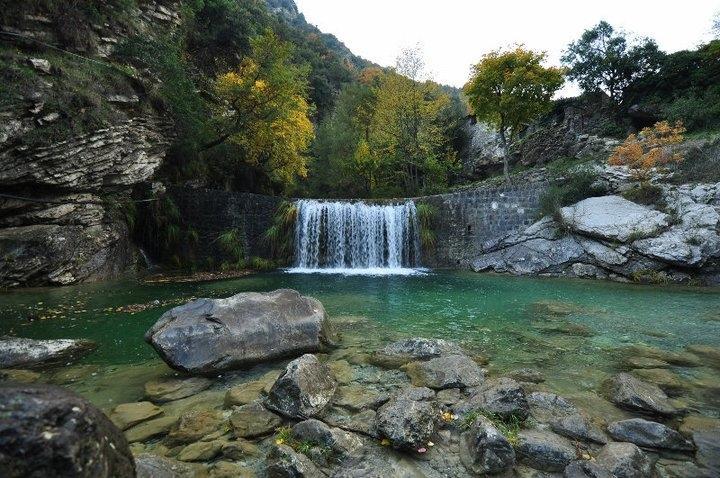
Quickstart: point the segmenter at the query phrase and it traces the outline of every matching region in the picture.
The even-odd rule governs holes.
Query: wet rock
[[[241,293],[225,299],[200,299],[167,311],[146,334],[145,338],[171,367],[193,374],[214,374],[220,371],[239,368],[287,356],[296,356],[302,353],[318,351],[334,339],[322,305],[317,299],[301,296],[296,290],[282,289],[272,292],[264,293],[251,292]]]
[[[146,453],[142,454],[135,456],[135,460],[137,472],[137,478],[190,478],[196,476],[197,467],[158,455]]]
[[[639,418],[618,421],[611,423],[608,427],[608,431],[614,440],[633,443],[642,447],[670,449],[671,450],[689,451],[694,449],[692,444],[682,437],[680,433],[662,424]]]
[[[319,478],[323,476],[311,460],[302,454],[296,452],[290,447],[286,445],[274,445],[268,455],[266,462],[268,478]]]
[[[219,454],[222,447],[222,442],[218,440],[212,441],[201,441],[185,446],[178,455],[178,460],[183,461],[208,461],[214,458]]]
[[[668,417],[674,416],[680,414],[680,411],[673,406],[669,401],[667,396],[660,388],[655,385],[644,382],[627,373],[621,373],[616,375],[605,384],[606,389],[609,399],[619,407],[629,410],[637,412]]]
[[[511,371],[508,375],[509,377],[521,382],[535,383],[536,384],[541,383],[545,381],[545,376],[539,371],[534,369],[524,368]]]
[[[328,367],[320,363],[314,355],[306,354],[289,363],[284,371],[278,378],[272,387],[265,401],[267,407],[288,417],[295,418],[308,418],[318,415],[331,400],[337,388],[337,384]]]
[[[577,454],[573,445],[566,439],[552,432],[540,430],[522,430],[518,435],[518,443],[516,450],[519,461],[527,465],[540,470],[552,472],[556,472],[563,471],[568,464],[577,458]]]
[[[435,421],[439,411],[433,401],[435,395],[433,391],[427,388],[408,387],[397,394],[378,410],[376,418],[376,425],[377,431],[380,435],[389,439],[394,447],[399,448],[416,449],[426,445],[435,428]]]
[[[427,387],[435,389],[460,388],[473,387],[482,383],[484,379],[484,373],[478,364],[465,355],[449,355],[431,359],[426,361],[419,361],[411,362],[404,366],[404,369],[411,379],[413,385],[419,387]]]
[[[463,400],[464,396],[460,389],[445,389],[437,392],[436,397],[436,401],[439,406],[447,408],[450,408],[455,405],[462,400]]]
[[[717,473],[720,473],[720,428],[707,429],[697,430],[692,433],[692,438],[696,448],[696,459],[699,464]]]
[[[334,361],[327,364],[331,371],[337,382],[341,384],[347,384],[353,381],[355,374],[353,369],[349,362],[345,360],[337,360],[339,361]]]
[[[471,426],[469,430],[463,433],[460,440],[460,457],[462,462],[469,471],[475,474],[482,475],[488,474],[492,475],[504,472],[512,468],[515,463],[515,451],[507,438],[500,433],[490,421],[484,417],[479,417]]]
[[[565,469],[563,474],[564,478],[613,478],[610,472],[602,468],[592,461],[581,460],[577,460],[570,463]]]
[[[370,436],[377,436],[377,431],[375,426],[377,414],[375,410],[367,409],[357,412],[353,412],[341,407],[327,407],[323,412],[321,417],[324,422],[332,426],[364,434]]]
[[[529,405],[524,391],[520,384],[514,380],[506,377],[489,380],[475,390],[473,395],[466,401],[459,404],[456,410],[460,413],[464,413],[478,409],[495,414],[505,419],[515,417],[524,420],[529,415]]]
[[[659,460],[656,466],[657,476],[660,478],[716,478],[719,474],[709,469],[698,467],[695,463],[684,461]]]
[[[657,235],[665,228],[669,226],[670,218],[667,214],[634,203],[619,196],[606,196],[589,198],[570,206],[561,208],[560,215],[564,224],[573,231],[589,236],[611,241],[622,242],[628,242],[632,237]]]
[[[252,457],[259,457],[262,453],[259,447],[252,442],[242,439],[238,439],[236,440],[224,443],[221,450],[223,457],[236,461],[240,461]]]
[[[17,369],[9,369],[5,370],[0,370],[0,381],[10,381],[24,383],[31,383],[36,382],[41,379],[42,375],[40,373],[29,370]]]
[[[261,394],[265,389],[267,383],[259,380],[249,382],[233,387],[227,391],[224,400],[224,405],[226,408],[230,408],[234,406],[244,405],[255,401],[261,398]]]
[[[693,354],[699,357],[704,361],[710,366],[716,368],[720,368],[720,348],[707,345],[699,345],[691,345],[687,347],[687,350]]]
[[[666,362],[661,360],[647,357],[627,357],[624,362],[627,367],[631,369],[656,369],[668,367],[670,365]]]
[[[396,368],[413,361],[426,360],[446,355],[463,355],[462,349],[455,343],[440,339],[412,338],[394,342],[375,352],[371,358],[372,363],[390,368]]]
[[[24,367],[29,368],[57,364],[63,364],[76,359],[92,351],[97,346],[92,342],[87,340],[65,339],[41,340],[13,337],[1,337],[0,342],[0,368],[19,368]]]
[[[657,368],[655,369],[650,368],[646,369],[640,369],[632,370],[631,374],[642,380],[659,386],[667,395],[675,397],[682,394],[688,388],[687,384],[682,381],[678,375],[664,368]]]
[[[155,437],[167,434],[178,422],[178,417],[168,416],[146,421],[132,427],[125,431],[125,436],[129,443],[143,442]]]
[[[238,407],[233,411],[230,417],[230,423],[237,438],[252,438],[269,434],[282,424],[282,419],[277,415],[269,411],[258,401]]]
[[[180,399],[194,395],[208,388],[212,385],[212,381],[208,379],[197,377],[183,379],[175,378],[164,378],[150,381],[145,384],[145,396],[151,401],[157,403],[163,403]]]
[[[581,414],[571,414],[566,416],[560,417],[552,420],[550,424],[553,431],[559,434],[574,440],[579,440],[604,444],[608,442],[606,435],[602,430],[591,422],[588,418]]]
[[[257,475],[253,470],[247,467],[234,463],[223,461],[217,461],[212,467],[210,471],[210,478],[255,478]]]
[[[358,411],[365,409],[376,409],[380,406],[388,401],[390,397],[387,393],[381,392],[364,385],[353,384],[339,387],[338,387],[334,402],[337,405],[351,410]]]
[[[577,304],[569,302],[550,300],[539,300],[529,305],[528,310],[532,315],[538,315],[550,318],[560,318],[581,313],[585,310]]]
[[[172,445],[188,444],[197,441],[221,428],[225,421],[222,413],[214,410],[192,410],[181,415],[176,425],[168,434],[165,440],[167,444]]]
[[[35,476],[67,476],[93,478],[131,478],[135,476],[135,465],[126,440],[123,435],[101,411],[84,399],[63,388],[45,385],[9,384],[0,384],[0,467],[0,476],[14,477]]]
[[[599,466],[609,471],[614,478],[647,478],[652,476],[652,464],[649,458],[642,450],[632,443],[613,442],[607,444],[601,449],[596,458],[595,463]]]
[[[699,357],[689,352],[683,352],[673,351],[652,347],[640,345],[635,345],[627,348],[627,353],[631,356],[636,356],[656,359],[674,365],[688,367],[697,367],[702,365],[702,362]]]
[[[363,446],[362,440],[356,435],[347,431],[337,428],[330,427],[321,421],[314,419],[310,419],[298,423],[292,427],[293,434],[296,439],[302,440],[313,443],[331,452],[336,457],[344,457],[348,456]]]
[[[527,396],[527,400],[532,417],[539,422],[544,423],[548,423],[554,420],[568,416],[580,413],[579,409],[566,399],[555,394],[547,392],[532,392]]]
[[[164,410],[149,402],[137,402],[133,403],[121,404],[115,407],[109,417],[115,425],[123,431],[139,423],[161,415]]]

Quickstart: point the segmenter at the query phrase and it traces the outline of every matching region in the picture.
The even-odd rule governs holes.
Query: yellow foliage
[[[608,163],[616,166],[623,165],[629,167],[640,180],[647,177],[652,169],[661,167],[680,162],[684,159],[682,154],[673,151],[672,146],[683,142],[685,130],[683,123],[679,121],[672,125],[667,121],[661,121],[650,127],[644,128],[638,135],[632,134],[621,145],[617,147],[609,158]]]

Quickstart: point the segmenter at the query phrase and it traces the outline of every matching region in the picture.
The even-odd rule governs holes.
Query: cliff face
[[[177,27],[179,20],[178,3],[146,1],[122,13],[122,21],[72,26],[85,12],[43,10],[42,2],[15,5],[3,15],[3,41],[0,45],[1,75],[4,81],[0,110],[0,287],[64,284],[117,277],[133,266],[135,254],[126,220],[121,210],[135,185],[150,178],[162,164],[173,131],[163,113],[150,104],[142,75],[105,60],[124,36],[143,32],[156,34]],[[119,12],[113,1],[97,2],[98,15],[106,19]]]

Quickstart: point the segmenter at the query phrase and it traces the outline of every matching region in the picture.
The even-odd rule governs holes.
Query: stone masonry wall
[[[471,261],[479,255],[487,245],[507,234],[529,226],[537,220],[540,197],[548,185],[543,182],[491,187],[484,187],[439,195],[415,198],[416,203],[429,203],[437,208],[434,227],[436,238],[436,244],[433,251],[424,251],[422,262],[424,266],[433,267],[469,268]]]
[[[210,257],[219,262],[224,256],[217,240],[218,236],[229,229],[238,228],[242,233],[246,258],[253,256],[268,257],[267,245],[263,242],[262,235],[271,226],[274,213],[281,199],[274,197],[256,194],[178,187],[169,187],[168,192],[177,206],[185,223],[199,233],[198,254],[200,261]]]

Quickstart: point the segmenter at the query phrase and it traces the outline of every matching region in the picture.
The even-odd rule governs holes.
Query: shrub
[[[540,197],[540,214],[542,217],[547,216],[551,216],[557,220],[559,216],[559,209],[563,207],[571,205],[589,197],[602,196],[607,192],[605,188],[597,183],[598,177],[596,173],[588,171],[583,171],[568,175],[564,180],[563,184],[557,184],[550,186],[546,192]]]
[[[238,228],[233,228],[225,231],[218,236],[217,240],[220,247],[230,258],[231,262],[229,263],[224,263],[226,268],[230,268],[233,266],[237,268],[242,268],[244,265],[244,246],[242,236],[242,231]]]
[[[273,222],[263,235],[264,239],[268,241],[270,248],[271,257],[283,264],[289,263],[292,257],[294,240],[295,225],[297,217],[297,208],[295,204],[289,201],[282,201],[279,206],[273,218]]]
[[[663,189],[660,187],[647,181],[643,181],[634,187],[622,193],[623,197],[628,200],[639,204],[648,205],[655,205],[661,208],[666,207],[663,198]]]
[[[672,146],[683,142],[685,129],[681,121],[677,121],[673,126],[666,121],[657,122],[653,127],[644,128],[638,135],[630,134],[624,143],[617,147],[608,160],[609,164],[617,166],[621,165],[628,166],[637,179],[647,179],[651,171],[656,168],[679,163],[683,160],[683,155],[673,150]]]
[[[425,203],[419,203],[416,207],[419,225],[419,234],[421,245],[424,250],[429,250],[435,247],[436,240],[436,235],[434,225],[437,214],[437,208],[431,204]]]

